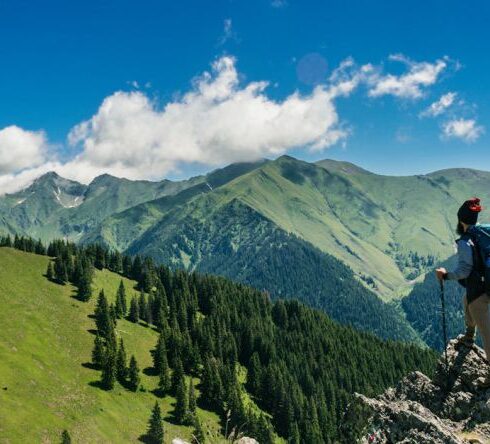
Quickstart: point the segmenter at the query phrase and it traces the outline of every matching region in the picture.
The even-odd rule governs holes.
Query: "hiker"
[[[458,217],[457,233],[461,236],[457,241],[458,263],[454,271],[448,271],[444,268],[436,269],[436,275],[439,280],[457,280],[466,290],[464,301],[466,332],[458,341],[469,347],[473,346],[475,339],[476,327],[478,328],[482,338],[487,360],[490,361],[490,297],[485,292],[485,284],[482,278],[483,265],[478,251],[472,238],[471,228],[477,224],[478,216],[482,209],[479,198],[473,198],[464,202],[457,213]],[[483,388],[490,388],[490,365],[486,378],[480,385]]]

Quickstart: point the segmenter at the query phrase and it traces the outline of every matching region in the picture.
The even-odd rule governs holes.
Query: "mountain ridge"
[[[135,182],[104,176],[93,181],[93,191],[77,208],[60,208],[52,189],[25,204],[13,205],[21,194],[0,198],[0,231],[50,239],[60,237],[84,244],[98,242],[120,251],[148,255],[175,268],[196,269],[206,264],[206,272],[216,272],[268,290],[275,298],[287,294],[285,282],[277,272],[282,266],[283,272],[296,277],[287,284],[296,290],[287,297],[300,297],[336,316],[331,302],[333,295],[322,289],[336,281],[333,264],[329,277],[318,271],[329,282],[326,286],[319,282],[307,294],[299,290],[302,279],[294,270],[305,270],[302,263],[287,262],[290,256],[300,261],[306,247],[311,255],[331,264],[334,257],[354,272],[351,277],[386,302],[402,298],[411,292],[414,283],[439,262],[454,254],[455,213],[461,202],[475,193],[490,201],[490,173],[464,169],[452,169],[447,173],[435,172],[428,175],[402,176],[384,176],[369,172],[349,163],[327,160],[320,165],[282,156],[275,160],[236,164],[181,182]],[[279,280],[277,284],[258,272],[255,278],[247,270],[255,269],[258,258],[274,263],[272,268],[264,264],[262,268]],[[270,236],[279,236],[289,247],[288,256],[273,260],[271,253],[280,254],[279,243],[267,243]],[[401,306],[400,320],[406,332],[412,328],[404,318],[403,311],[409,305]],[[251,219],[246,211],[231,211],[234,201],[255,215]],[[348,321],[359,327],[362,316]],[[236,255],[243,270],[233,265]],[[373,301],[366,313],[377,305]],[[261,252],[256,258],[252,251]]]

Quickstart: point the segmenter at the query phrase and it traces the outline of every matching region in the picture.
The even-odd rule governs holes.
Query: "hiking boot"
[[[475,329],[467,328],[466,332],[464,335],[460,335],[457,339],[459,345],[463,345],[469,348],[472,348],[475,342]]]

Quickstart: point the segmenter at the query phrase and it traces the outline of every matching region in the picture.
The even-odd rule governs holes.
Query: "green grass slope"
[[[87,330],[94,329],[94,322],[89,316],[94,310],[95,298],[88,303],[83,303],[73,298],[74,289],[71,285],[59,286],[43,277],[49,258],[0,247],[0,384],[0,443],[59,443],[62,429],[68,429],[74,442],[95,443],[137,442],[139,436],[144,433],[152,406],[157,398],[150,392],[157,384],[156,378],[142,374],[142,384],[147,391],[130,392],[118,386],[111,392],[104,391],[90,384],[99,379],[99,372],[81,365],[90,361],[94,336]],[[135,354],[141,370],[151,365],[150,351],[156,342],[157,333],[150,329],[120,319],[116,331],[124,340],[128,355]],[[105,270],[95,272],[94,293],[103,288],[110,301],[114,299],[121,277]],[[198,409],[198,415],[206,428],[218,436],[218,417],[214,413]],[[166,442],[177,436],[189,440],[191,429],[166,422]],[[165,418],[173,409],[173,398],[167,397],[159,401]],[[133,288],[134,282],[124,279],[126,290]],[[128,298],[134,293],[127,290]]]

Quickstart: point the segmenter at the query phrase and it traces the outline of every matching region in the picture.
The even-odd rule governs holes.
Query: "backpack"
[[[490,224],[480,224],[469,227],[467,231],[471,238],[475,246],[476,251],[479,256],[477,262],[480,274],[483,279],[485,292],[490,295]]]

